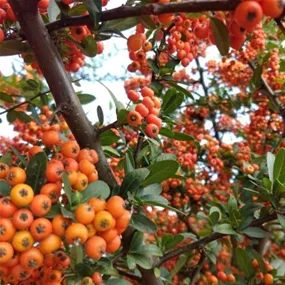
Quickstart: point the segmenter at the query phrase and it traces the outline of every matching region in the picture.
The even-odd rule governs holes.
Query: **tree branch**
[[[187,252],[191,251],[195,249],[198,249],[207,244],[215,240],[217,240],[228,235],[224,234],[218,233],[214,233],[206,237],[191,243],[175,249],[169,251],[154,264],[154,267],[158,267],[160,266],[167,261],[175,257]],[[277,216],[275,212],[269,215],[253,221],[248,227],[257,227],[267,222],[275,220]]]
[[[169,13],[175,13],[184,12],[188,13],[208,11],[227,11],[234,10],[241,1],[242,0],[189,0],[191,1],[177,3],[159,4],[154,3],[150,4],[133,6],[129,6],[123,5],[123,6],[105,11],[102,12],[101,17],[102,22],[106,22],[106,21],[123,19],[132,17],[136,17],[154,15],[159,15]],[[47,29],[51,32],[63,28],[73,26],[89,25],[94,26],[89,16],[87,15],[85,16],[79,16],[61,19],[57,21],[47,24]]]
[[[201,254],[200,259],[196,267],[193,271],[190,277],[191,283],[190,285],[195,285],[196,282],[199,277],[200,272],[207,258],[205,252],[202,250]]]
[[[96,139],[94,129],[92,125],[86,116],[67,74],[64,68],[62,60],[49,34],[41,17],[38,12],[37,4],[37,0],[8,0],[15,13],[27,40],[46,79],[52,93],[58,108],[59,106],[63,115],[75,138],[78,142],[81,148],[91,148],[97,150],[99,161],[96,166],[98,170],[99,177],[111,186],[117,185],[115,178],[107,162],[99,141]]]
[[[116,268],[120,275],[121,275],[131,278],[133,280],[140,282],[142,278],[141,277],[130,272],[128,272],[120,268]]]

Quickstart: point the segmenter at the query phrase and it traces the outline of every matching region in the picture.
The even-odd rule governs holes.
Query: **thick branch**
[[[101,18],[103,22],[114,20],[123,19],[131,17],[138,17],[146,15],[159,15],[169,13],[175,13],[184,12],[189,13],[193,12],[214,11],[227,11],[234,10],[241,1],[242,0],[190,0],[186,2],[175,3],[161,4],[152,4],[133,6],[123,6],[102,12]],[[66,18],[56,21],[47,25],[47,27],[50,32],[66,27],[73,26],[88,25],[92,26],[93,24],[89,16],[81,16]]]
[[[97,166],[100,178],[112,186],[116,186],[116,181],[109,167],[99,142],[95,138],[94,130],[91,124],[87,118],[65,70],[60,56],[50,37],[48,32],[42,19],[38,12],[37,4],[38,0],[8,0],[13,9],[20,23],[22,29],[35,55],[37,61],[45,77],[56,102],[72,132],[78,142],[82,148],[91,148],[96,150],[100,160]]]
[[[168,252],[155,264],[154,263],[154,267],[158,267],[162,265],[165,262],[175,257],[187,252],[191,251],[195,249],[198,249],[211,242],[215,240],[217,240],[227,235],[219,233],[213,233],[213,234],[189,244],[187,244],[181,247],[172,250]],[[256,220],[251,223],[248,227],[257,227],[267,222],[275,220],[277,217],[276,213],[272,213],[272,214]]]

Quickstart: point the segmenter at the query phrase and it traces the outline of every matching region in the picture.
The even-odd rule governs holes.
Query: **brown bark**
[[[10,3],[20,23],[23,32],[33,51],[37,61],[46,79],[58,107],[63,115],[73,134],[82,148],[91,148],[96,150],[100,160],[98,164],[96,165],[100,178],[111,186],[116,186],[116,181],[109,167],[99,142],[96,138],[94,129],[84,112],[82,107],[65,70],[60,56],[49,34],[41,17],[38,13],[37,4],[38,0],[9,0]]]
[[[133,7],[124,5],[123,6],[105,11],[102,13],[101,18],[102,22],[113,20],[123,19],[133,17],[167,14],[168,13],[180,13],[178,12],[192,13],[208,11],[233,11],[242,0],[190,0],[186,2],[162,4],[152,4],[138,5]],[[47,25],[48,30],[52,31],[71,26],[90,25],[92,26],[92,22],[89,16],[81,16],[66,18],[56,21]]]

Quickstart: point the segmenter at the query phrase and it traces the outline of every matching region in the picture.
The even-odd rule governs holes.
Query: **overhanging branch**
[[[233,11],[242,0],[188,0],[190,1],[177,3],[159,4],[154,3],[150,4],[133,6],[129,6],[123,5],[123,6],[105,11],[102,12],[101,18],[102,22],[106,22],[106,21],[123,19],[133,17],[147,16],[152,15],[158,15],[170,13],[177,13],[181,12],[190,13],[194,13],[208,11]],[[86,16],[79,16],[67,18],[62,19],[51,23],[47,25],[47,29],[51,32],[63,28],[73,26],[79,26],[83,25],[92,26],[93,24],[89,16],[85,15]]]

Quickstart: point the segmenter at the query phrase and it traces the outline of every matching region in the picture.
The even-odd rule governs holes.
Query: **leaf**
[[[120,158],[121,156],[119,152],[115,149],[109,146],[103,146],[102,148],[104,152],[107,156]]]
[[[94,182],[93,182],[87,186],[87,187],[82,193],[82,203],[87,202],[91,197],[95,197],[103,199],[107,199],[110,195],[110,189],[108,185],[104,181],[98,180]]]
[[[0,102],[1,100],[9,103],[13,103],[14,101],[13,99],[10,95],[3,92],[0,92]]]
[[[13,55],[20,54],[29,50],[28,44],[26,43],[21,42],[18,40],[4,40],[0,45],[0,56],[8,56]]]
[[[92,37],[94,36],[90,35],[86,37],[85,37],[83,41],[82,41],[80,46],[83,53],[85,55],[89,57],[95,57],[97,54],[97,45],[96,40]]]
[[[236,235],[237,233],[235,232],[230,224],[226,224],[226,223],[224,224],[218,224],[213,227],[213,231],[219,233],[223,234]]]
[[[176,89],[176,91],[183,93],[185,96],[191,98],[193,101],[194,99],[194,98],[190,92],[191,91],[189,91],[186,89],[177,84],[177,82],[173,81],[167,81],[168,84]]]
[[[97,114],[99,122],[100,127],[102,124],[103,126],[104,120],[104,114],[101,106],[97,106]]]
[[[128,30],[137,25],[140,21],[140,19],[135,17],[130,17],[130,18],[115,20],[113,20],[105,22],[99,30],[99,32],[102,32],[107,29],[115,29],[119,31],[121,31]]]
[[[284,231],[285,231],[285,216],[280,214],[277,214],[278,220]]]
[[[211,27],[215,39],[215,43],[221,55],[224,56],[228,54],[230,46],[229,34],[227,28],[224,23],[220,20],[214,17],[210,17]]]
[[[248,246],[247,251],[252,257],[252,259],[256,259],[258,262],[260,267],[258,268],[262,271],[261,272],[265,274],[267,270],[263,259],[259,253],[257,251],[250,247],[249,248]]]
[[[132,215],[131,224],[134,228],[141,232],[150,234],[151,233],[156,232],[157,228],[156,224],[154,222],[144,215],[136,213]]]
[[[139,168],[141,169],[136,169],[128,173],[124,179],[121,185],[120,190],[120,195],[125,198],[128,192],[133,193],[136,191],[147,176],[149,174],[149,170],[146,168]]]
[[[241,232],[248,236],[255,238],[263,238],[268,234],[265,231],[260,228],[254,227],[249,227],[245,229]]]
[[[124,169],[126,174],[127,174],[135,170],[135,164],[133,156],[132,157],[129,151],[127,151],[125,156],[124,165]]]
[[[0,196],[8,196],[10,195],[11,187],[5,180],[0,180]]]
[[[249,256],[245,250],[241,248],[237,247],[235,249],[235,260],[238,266],[245,275],[246,278],[249,279],[255,273],[253,267],[252,262]]]
[[[130,252],[135,251],[142,245],[144,240],[144,236],[143,232],[135,232],[135,234],[133,236],[130,246],[129,250]]]
[[[211,221],[212,225],[213,225],[217,224],[220,220],[222,216],[221,210],[218,207],[214,206],[210,208],[210,213],[209,218]]]
[[[34,106],[32,105],[34,104],[29,104],[29,109],[31,110],[32,116],[36,123],[40,126],[42,125],[42,123],[38,114]]]
[[[75,221],[75,217],[73,213],[74,212],[72,212],[68,210],[63,206],[61,205],[60,209],[61,213],[63,216],[64,217],[69,219],[73,219],[71,220]]]
[[[147,185],[156,183],[160,183],[176,174],[177,170],[178,170],[179,166],[178,162],[171,160],[164,160],[166,161],[161,161],[157,162],[147,168],[151,171],[150,172],[149,174],[146,178],[142,185],[146,186]]]
[[[285,149],[283,148],[281,148],[278,152],[275,159],[273,170],[273,180],[276,180],[278,177],[281,182],[285,182]]]
[[[153,21],[150,16],[141,16],[140,19],[141,23],[143,24],[145,28],[152,30],[156,29],[156,25]]]
[[[163,99],[163,103],[161,108],[163,113],[165,114],[169,114],[173,112],[179,108],[183,102],[184,100],[184,94],[179,92],[178,94],[174,88],[174,92],[176,93],[168,93],[169,89]],[[171,95],[168,95],[169,94]]]
[[[112,278],[107,281],[104,281],[104,284],[107,285],[131,285],[133,284],[128,281],[124,279],[116,278]]]
[[[119,138],[113,131],[109,129],[109,130],[106,131],[100,134],[99,138],[101,146],[107,146],[112,144],[118,141],[119,139]]]
[[[189,259],[189,254],[184,254],[183,256],[182,254],[176,263],[175,267],[173,268],[171,272],[171,276],[172,278],[179,272]]]
[[[135,259],[136,263],[137,264],[141,267],[145,269],[151,269],[152,267],[152,263],[149,257],[143,254],[133,253],[131,254],[134,259]]]
[[[128,254],[127,257],[127,264],[128,268],[132,270],[136,268],[136,259],[130,254]]]
[[[62,179],[64,186],[64,191],[66,195],[69,205],[72,205],[72,188],[69,181],[68,177],[66,173],[63,173],[62,178]]]
[[[23,164],[25,166],[27,166],[27,162],[26,159],[15,147],[11,146],[10,147],[13,152],[19,159]]]
[[[83,263],[83,250],[82,245],[74,247],[73,246],[72,250],[75,250],[76,258],[75,272],[76,272],[77,276],[83,278],[89,276],[87,277],[91,277],[93,272],[92,271],[92,270],[87,264]],[[79,260],[82,259],[82,261]]]
[[[27,174],[27,179],[26,183],[32,187],[35,194],[39,193],[41,188],[45,182],[46,166],[47,168],[48,159],[45,153],[44,152],[40,152],[38,153],[32,157],[27,166],[26,172]]]
[[[161,246],[164,252],[170,249],[175,247],[176,246],[181,242],[185,239],[184,238],[183,235],[179,234],[178,235],[174,235],[167,233],[165,233],[162,237],[161,242]]]
[[[87,104],[88,104],[94,101],[95,99],[96,101],[96,97],[90,94],[83,94],[79,92],[77,92],[78,100],[79,98],[80,103],[84,105]]]
[[[61,205],[59,204],[55,204],[53,205],[52,206],[50,210],[45,216],[47,218],[51,218],[49,219],[53,218],[59,214],[63,213],[61,211]]]
[[[258,65],[254,70],[253,76],[252,77],[250,81],[250,86],[254,87],[253,88],[253,89],[260,88],[261,84],[261,80],[262,74],[263,69],[261,65]]]
[[[12,110],[8,111],[7,115],[7,119],[9,122],[13,122],[17,119],[21,120],[23,122],[31,122],[32,120],[32,118],[24,112],[20,111],[19,111]]]
[[[169,129],[162,127],[160,130],[160,134],[167,137],[177,140],[182,141],[195,141],[195,138],[189,135],[182,133],[174,132]]]
[[[101,13],[102,11],[102,7],[101,0],[83,0],[83,2],[87,8],[90,17],[93,23],[96,25],[100,22]]]
[[[4,154],[3,155],[0,159],[0,162],[4,163],[8,165],[10,165],[10,164],[12,161],[12,154],[8,152]]]
[[[97,80],[98,84],[99,83],[106,88],[108,92],[112,98],[113,101],[116,107],[116,111],[118,115],[120,111],[120,110],[124,109],[124,105],[119,101],[118,101],[116,97],[110,89],[104,84],[100,81]]]

